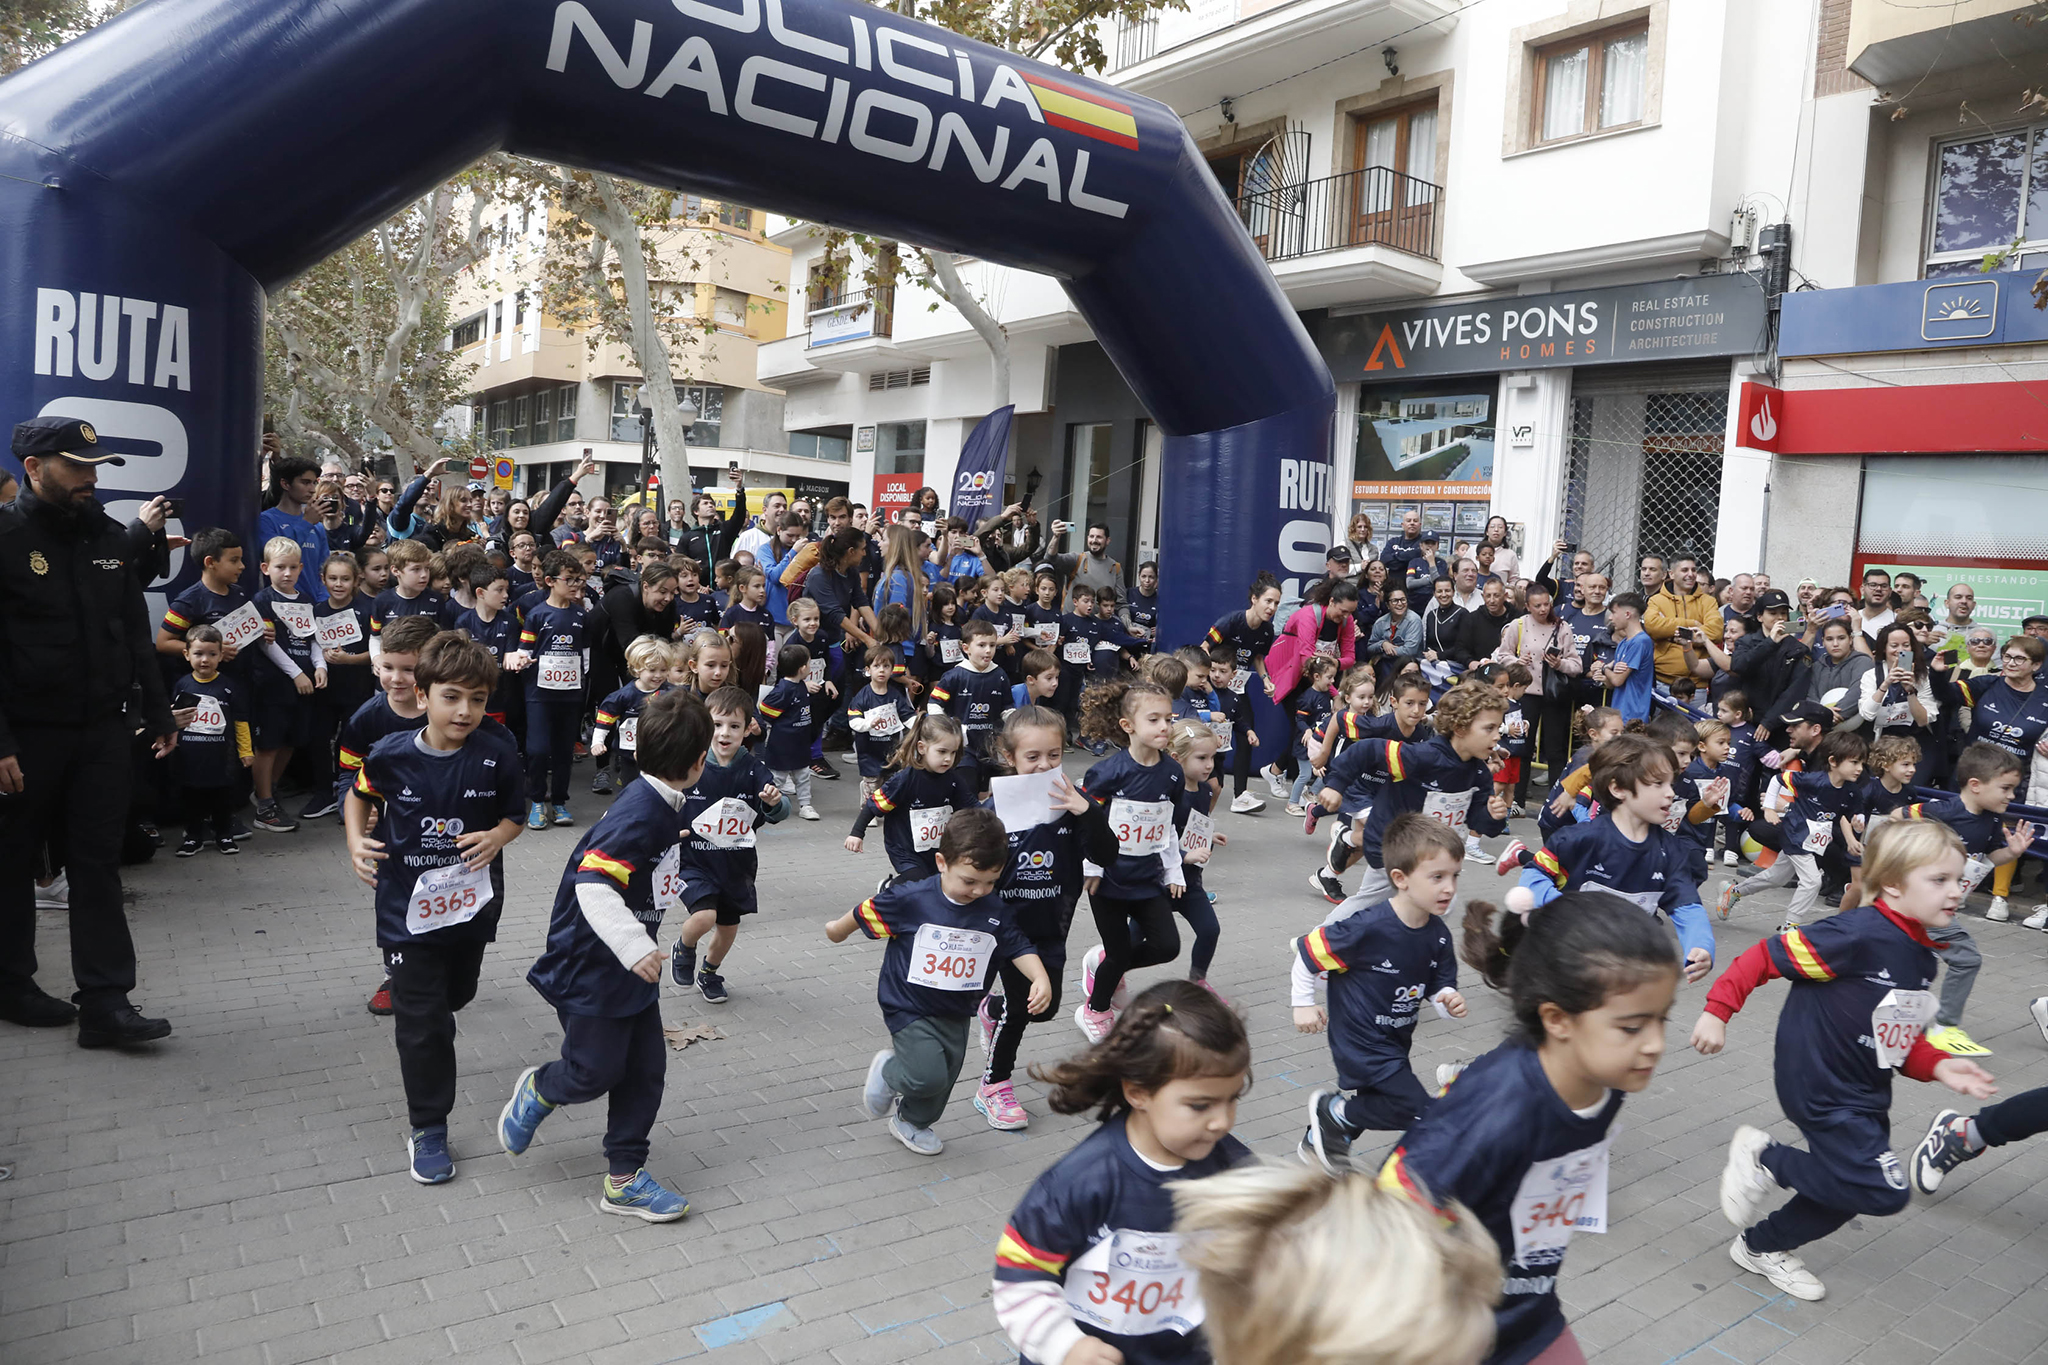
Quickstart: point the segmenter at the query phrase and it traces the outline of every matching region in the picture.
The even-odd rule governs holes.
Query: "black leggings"
[[[1095,970],[1094,989],[1087,1002],[1090,1009],[1100,1012],[1108,1010],[1116,988],[1129,970],[1173,961],[1181,949],[1172,900],[1162,891],[1140,899],[1122,899],[1098,893],[1090,896],[1091,910],[1102,941],[1105,956]],[[1134,920],[1139,930],[1139,938],[1133,943],[1131,927]]]
[[[1515,796],[1518,804],[1526,802],[1535,763],[1540,761],[1547,767],[1549,783],[1554,785],[1561,779],[1569,755],[1572,712],[1568,702],[1543,698],[1540,693],[1525,695],[1521,703],[1523,715],[1530,725],[1534,739],[1531,754],[1524,758]]]
[[[1016,1056],[1028,1023],[1042,1023],[1057,1017],[1061,1007],[1064,952],[1056,958],[1041,946],[1040,955],[1046,966],[1051,986],[1051,999],[1043,1013],[1027,1013],[1025,1006],[1031,985],[1021,970],[1006,960],[999,970],[1004,993],[989,997],[989,1009],[998,1021],[997,1031],[986,1060],[982,1084],[989,1085],[1009,1081],[1013,1074]]]
[[[1250,727],[1241,719],[1233,724],[1233,746],[1229,767],[1236,796],[1243,796],[1246,791],[1253,764],[1253,749],[1246,737]],[[1249,697],[1239,697],[1239,705],[1244,708],[1249,708]]]

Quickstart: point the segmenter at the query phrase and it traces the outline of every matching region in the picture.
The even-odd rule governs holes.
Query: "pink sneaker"
[[[984,996],[978,1009],[979,1037],[982,1052],[986,1054],[992,1051],[999,1025],[992,1009],[992,1002],[996,997],[992,994]]]
[[[1190,980],[1214,996],[1228,1007],[1231,1003],[1228,998],[1222,995],[1205,977],[1191,977]]]
[[[1106,955],[1104,948],[1098,945],[1087,951],[1082,961],[1082,979],[1084,999],[1092,998],[1097,970]],[[1127,980],[1120,980],[1112,995],[1110,1014],[1120,1013],[1128,1005],[1129,993]]]
[[[1016,1098],[1011,1083],[1005,1081],[979,1087],[973,1102],[975,1108],[983,1114],[992,1128],[1007,1131],[1021,1130],[1028,1126],[1028,1115]]]
[[[1076,1023],[1091,1044],[1100,1043],[1107,1037],[1115,1025],[1117,1014],[1116,1010],[1098,1012],[1089,1008],[1085,1001],[1077,1007],[1074,1017]]]

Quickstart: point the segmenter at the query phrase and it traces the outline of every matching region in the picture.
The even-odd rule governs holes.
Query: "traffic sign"
[[[491,465],[488,457],[477,455],[472,458],[469,465],[469,475],[472,480],[482,481],[491,475]]]

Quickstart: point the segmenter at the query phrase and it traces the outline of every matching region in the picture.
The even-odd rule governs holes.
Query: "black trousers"
[[[644,1167],[650,1150],[649,1135],[665,1091],[666,1054],[659,1003],[631,1016],[599,1017],[557,1012],[564,1030],[560,1059],[543,1065],[535,1077],[535,1086],[542,1098],[555,1105],[582,1103],[609,1096],[604,1151],[612,1177],[629,1177]]]
[[[1115,989],[1129,970],[1173,961],[1181,950],[1172,899],[1162,891],[1141,899],[1122,899],[1098,893],[1090,896],[1090,904],[1105,953],[1095,972],[1095,989],[1087,1003],[1092,1010],[1108,1011]],[[1136,925],[1138,934],[1134,939],[1131,926]]]
[[[222,785],[203,787],[182,787],[180,793],[185,812],[188,838],[203,841],[207,839],[226,840],[231,838],[232,813],[239,803],[240,791],[236,786]]]
[[[1547,767],[1549,783],[1554,785],[1561,779],[1570,751],[1572,713],[1569,701],[1547,699],[1539,693],[1524,695],[1521,705],[1524,718],[1530,725],[1534,742],[1531,754],[1524,758],[1516,793],[1517,803],[1526,801],[1535,762],[1540,761]]]
[[[123,908],[119,863],[133,780],[128,722],[118,717],[75,729],[17,725],[16,737],[25,790],[0,797],[0,994],[28,990],[37,971],[35,880],[46,843],[71,880],[68,921],[76,1004],[87,1014],[104,1013],[123,1005],[136,984],[136,955]]]
[[[481,963],[487,943],[477,942],[446,945],[413,944],[384,951],[394,1016],[394,1033],[411,1126],[415,1129],[445,1125],[456,1097],[455,1013],[472,1001],[477,992]]]
[[[981,1083],[988,1085],[1011,1080],[1019,1047],[1028,1023],[1044,1023],[1059,1016],[1061,1006],[1063,973],[1066,960],[1066,942],[1063,938],[1055,941],[1033,941],[1035,949],[1045,967],[1051,986],[1051,999],[1044,1013],[1027,1013],[1029,982],[1021,971],[1006,959],[999,969],[1003,992],[989,997],[991,1012],[998,1022],[994,1043],[987,1056]]]

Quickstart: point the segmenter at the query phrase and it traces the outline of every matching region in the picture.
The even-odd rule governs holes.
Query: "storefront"
[[[1767,310],[1760,285],[1747,275],[1728,275],[1384,312],[1333,312],[1309,319],[1339,388],[1339,486],[1348,449],[1351,511],[1365,511],[1382,541],[1411,508],[1451,546],[1479,538],[1490,516],[1501,515],[1532,569],[1557,537],[1583,546],[1631,579],[1637,554],[1690,552],[1712,561],[1722,516],[1728,405],[1736,358],[1751,355],[1764,339]]]
[[[2035,309],[2021,279],[1996,275],[1960,280],[1927,280],[1788,295],[1781,329],[1782,387],[1745,386],[1743,439],[1772,455],[1773,513],[1765,562],[1776,578],[1852,581],[1869,565],[1917,573],[1936,607],[1951,584],[1968,583],[1976,590],[1978,619],[2009,627],[2048,608],[2048,408],[2048,314]]]

